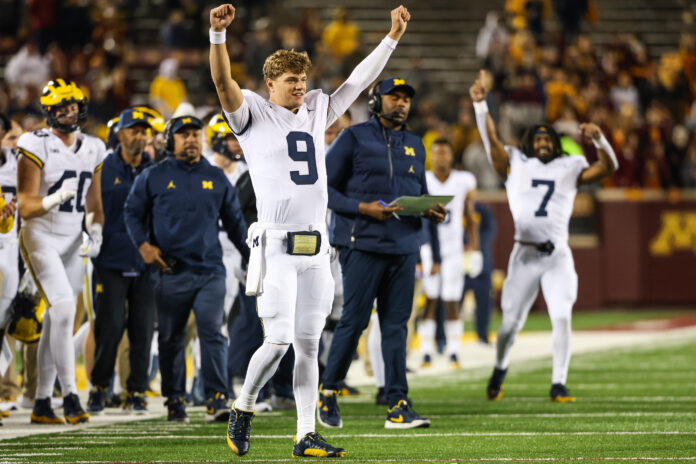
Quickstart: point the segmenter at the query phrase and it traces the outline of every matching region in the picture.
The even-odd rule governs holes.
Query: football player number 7
[[[315,148],[312,136],[305,132],[293,132],[288,133],[286,138],[288,145],[288,152],[289,156],[293,161],[300,162],[307,162],[307,174],[301,174],[300,171],[290,171],[291,180],[298,185],[309,185],[313,184],[318,180],[318,176],[315,152]]]
[[[555,187],[555,181],[550,180],[546,180],[532,179],[532,187],[546,186],[547,190],[538,209],[535,213],[535,217],[544,217],[548,216],[548,211],[545,209],[554,191]]]

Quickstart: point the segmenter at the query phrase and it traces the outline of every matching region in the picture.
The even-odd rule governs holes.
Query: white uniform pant
[[[83,258],[78,255],[79,248],[82,242],[82,235],[70,236],[50,235],[41,231],[35,231],[25,227],[20,231],[20,247],[24,261],[48,307],[64,301],[74,301],[82,288],[85,269]]]
[[[263,294],[257,297],[258,313],[263,322],[265,337],[272,343],[290,344],[294,338],[309,339],[319,339],[331,307],[334,294],[334,282],[331,272],[328,240],[326,234],[322,234],[322,245],[319,254],[312,256],[289,255],[286,251],[287,243],[287,230],[269,230],[265,232]]]
[[[571,250],[566,243],[557,244],[553,253],[549,255],[539,252],[534,246],[524,245],[516,242],[509,259],[508,274],[503,286],[501,307],[503,315],[502,323],[498,333],[498,350],[496,367],[503,369],[509,365],[509,352],[517,334],[523,327],[531,307],[537,296],[540,285],[546,302],[553,329],[552,335],[553,353],[553,383],[565,383],[570,357],[570,322],[573,306],[577,297],[578,281]]]
[[[434,275],[430,274],[433,263],[432,251],[430,245],[425,244],[421,248],[421,260],[423,268],[423,277],[422,281],[424,293],[428,299],[435,299],[440,298],[444,301],[460,301],[464,287],[464,273],[462,269],[462,257],[461,253],[457,253],[441,256],[442,260],[439,273]]]

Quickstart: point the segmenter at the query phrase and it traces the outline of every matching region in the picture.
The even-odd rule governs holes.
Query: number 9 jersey
[[[513,217],[515,229],[515,240],[536,243],[541,243],[549,240],[557,245],[567,243],[569,234],[569,222],[572,214],[577,188],[578,177],[589,165],[584,156],[580,155],[560,156],[546,163],[541,162],[537,157],[529,157],[516,148],[506,146],[510,161],[510,170],[505,184],[511,213]]]
[[[76,196],[49,211],[44,215],[26,220],[22,226],[37,232],[54,235],[78,237],[81,233],[83,217],[85,210],[85,198],[91,184],[93,174],[101,169],[106,153],[105,145],[100,139],[76,131],[74,146],[68,147],[49,129],[41,129],[23,134],[18,141],[18,153],[34,163],[42,170],[38,196],[43,197],[62,189],[76,191]]]
[[[257,200],[258,221],[262,223],[285,224],[319,224],[325,222],[328,198],[324,138],[328,118],[329,96],[318,89],[308,92],[296,114],[248,90],[241,90],[249,107],[249,121],[237,137],[245,155]],[[230,113],[224,113],[229,122]]]

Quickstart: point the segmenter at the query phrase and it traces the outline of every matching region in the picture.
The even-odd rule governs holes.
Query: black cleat
[[[347,454],[344,449],[334,447],[327,443],[325,439],[320,434],[315,432],[307,433],[301,440],[295,442],[292,453],[293,457],[343,457]]]
[[[408,400],[402,399],[394,406],[388,410],[388,414],[385,423],[385,428],[392,429],[405,429],[425,427],[429,427],[431,423],[429,419],[419,416],[411,407]]]
[[[228,406],[226,396],[218,392],[215,396],[208,399],[206,403],[206,414],[205,419],[209,422],[225,422],[229,420],[230,414],[230,410]]]
[[[507,371],[507,369],[494,368],[493,373],[489,381],[486,391],[487,398],[492,401],[497,401],[501,399],[503,395],[503,384]]]
[[[333,428],[343,428],[342,420],[337,402],[337,392],[334,390],[326,390],[320,388],[318,401],[317,404],[317,417],[320,424],[326,427]]]
[[[101,414],[104,409],[105,389],[99,386],[94,385],[89,393],[87,408],[90,414],[95,415]]]
[[[186,406],[182,396],[174,397],[169,397],[165,404],[168,408],[168,415],[167,419],[168,421],[189,423],[189,418],[186,412]]]
[[[31,423],[40,424],[65,424],[65,421],[61,418],[56,416],[51,406],[51,399],[47,398],[39,399],[37,398],[34,403],[31,415]]]
[[[570,402],[576,402],[576,397],[569,394],[564,384],[557,383],[552,385],[550,392],[550,400],[553,402],[567,403]]]
[[[80,405],[79,397],[74,393],[64,396],[63,404],[64,416],[67,422],[73,425],[77,425],[79,423],[84,423],[89,422],[90,416]]]
[[[227,442],[230,449],[238,456],[242,456],[248,453],[249,449],[251,423],[254,416],[254,411],[245,411],[239,410],[233,405],[230,412],[227,434]]]
[[[137,415],[143,415],[148,413],[147,404],[145,393],[137,392],[129,392],[124,405],[123,409],[124,411],[133,413]]]

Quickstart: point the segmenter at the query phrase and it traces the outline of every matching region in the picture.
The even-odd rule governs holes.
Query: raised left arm
[[[327,123],[327,127],[337,120],[350,106],[357,98],[381,73],[397,43],[406,30],[407,23],[410,19],[410,12],[402,5],[391,11],[391,20],[392,24],[390,32],[382,41],[353,71],[347,79],[330,97]]]
[[[618,170],[618,160],[613,149],[599,127],[595,124],[591,123],[587,123],[580,126],[581,134],[585,137],[590,138],[597,149],[598,160],[587,168],[583,170],[578,179],[578,184],[588,184],[596,182]]]

